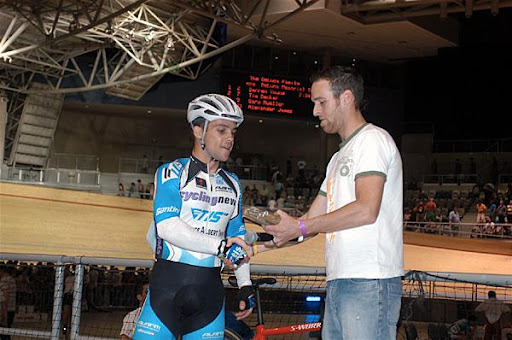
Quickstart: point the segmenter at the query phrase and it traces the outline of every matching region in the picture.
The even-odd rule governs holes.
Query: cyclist
[[[247,317],[252,311],[253,300],[247,252],[251,249],[242,239],[245,233],[241,202],[241,186],[236,176],[220,168],[220,162],[225,162],[229,157],[234,144],[235,131],[243,121],[243,113],[233,100],[223,95],[210,94],[197,97],[189,103],[187,117],[193,132],[194,144],[191,156],[161,165],[155,174],[154,215],[156,234],[155,262],[150,279],[149,292],[134,333],[134,340],[157,339],[222,339],[225,325],[224,290],[220,275],[223,263],[234,264],[235,272],[240,289],[238,295],[240,311],[235,315],[239,320]]]

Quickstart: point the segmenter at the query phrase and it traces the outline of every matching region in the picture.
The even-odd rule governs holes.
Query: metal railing
[[[445,174],[441,175],[425,175],[422,182],[429,184],[436,184],[441,185],[445,184],[468,185],[474,185],[475,183],[479,183],[479,176],[476,174]]]
[[[139,159],[133,158],[120,158],[119,160],[118,173],[128,173],[151,174],[155,174],[156,169],[162,164],[166,162],[162,160],[156,160],[144,158]]]
[[[37,168],[15,167],[8,167],[7,180],[29,183],[34,183],[68,187],[94,187],[99,188],[100,184],[100,172],[95,170],[64,169],[50,168]]]
[[[466,238],[504,239],[507,240],[512,240],[512,223],[494,223],[490,224],[480,223],[460,223],[438,222],[426,222],[404,221],[404,231],[411,231],[438,235],[451,236]]]
[[[47,168],[60,169],[88,170],[93,171],[99,172],[99,157],[92,155],[63,154],[55,153],[48,159]]]

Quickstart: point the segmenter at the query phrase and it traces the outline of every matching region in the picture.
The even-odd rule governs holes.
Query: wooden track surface
[[[17,253],[150,259],[152,254],[145,241],[145,234],[152,217],[152,201],[43,187],[34,185],[25,185],[2,182],[0,186],[0,252]],[[507,241],[493,240],[478,240],[405,232],[404,237],[405,268],[426,271],[471,273],[512,275],[512,243]],[[253,259],[252,263],[277,265],[324,266],[324,236],[320,235],[300,245],[259,254]],[[257,226],[249,224],[248,229],[255,231],[263,231]]]

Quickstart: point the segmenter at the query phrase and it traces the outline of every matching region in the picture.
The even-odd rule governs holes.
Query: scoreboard
[[[307,119],[313,119],[312,113],[313,105],[311,101],[311,92],[309,81],[303,79],[261,74],[224,71],[222,74],[222,89],[226,95],[235,100],[245,113],[251,113],[276,117],[296,118]]]

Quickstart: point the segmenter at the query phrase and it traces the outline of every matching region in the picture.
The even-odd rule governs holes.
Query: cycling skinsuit
[[[245,235],[245,228],[242,213],[241,188],[238,177],[220,168],[215,174],[208,174],[207,165],[192,157],[182,158],[160,166],[155,176],[154,218],[157,231],[157,239],[155,252],[156,262],[151,273],[149,291],[134,333],[134,340],[177,339],[180,335],[183,340],[198,339],[222,339],[224,330],[224,290],[220,275],[222,262],[216,255],[216,250],[211,247],[206,251],[204,243],[220,244],[221,239]],[[185,234],[178,237],[172,233],[182,229],[186,222]]]

